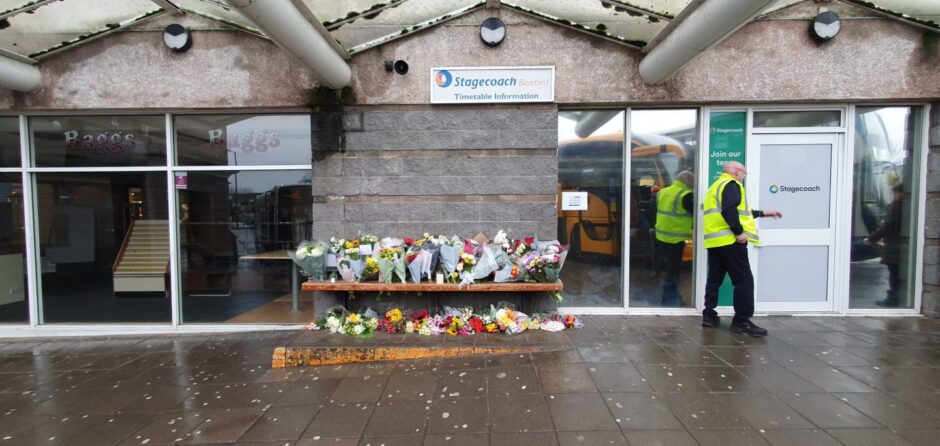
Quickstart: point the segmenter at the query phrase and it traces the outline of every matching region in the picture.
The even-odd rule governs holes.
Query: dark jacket
[[[722,216],[728,224],[731,230],[736,236],[743,232],[738,213],[738,207],[741,201],[741,195],[740,188],[736,182],[730,182],[724,188],[722,195]],[[754,218],[763,217],[763,212],[758,210],[752,210],[752,214]]]
[[[874,232],[870,234],[869,240],[873,242],[884,240],[885,247],[882,256],[882,263],[889,264],[897,264],[900,260],[901,243],[902,239],[901,234],[901,225],[903,201],[900,199],[895,199],[887,206],[885,218],[881,226]]]

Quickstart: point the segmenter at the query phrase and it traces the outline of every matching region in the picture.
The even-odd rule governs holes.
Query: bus
[[[559,241],[569,245],[569,253],[576,258],[615,261],[620,258],[622,246],[622,196],[624,135],[620,132],[562,141],[558,147],[559,170],[559,193],[573,191],[587,192],[588,200],[587,211],[558,210]],[[633,245],[630,256],[638,260],[653,262],[653,235],[651,230],[655,222],[655,193],[672,182],[678,172],[691,168],[690,149],[673,138],[652,134],[634,133],[631,140],[630,177],[630,213],[629,232]],[[687,248],[687,259],[691,261],[691,249]]]

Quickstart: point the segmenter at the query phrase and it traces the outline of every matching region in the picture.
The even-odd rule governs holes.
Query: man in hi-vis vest
[[[727,272],[734,286],[733,303],[735,313],[730,329],[736,333],[746,333],[752,336],[766,336],[768,331],[753,324],[750,320],[754,312],[754,282],[748,259],[747,244],[760,245],[755,219],[759,217],[782,218],[782,212],[750,210],[742,182],[746,175],[746,167],[737,161],[724,164],[723,173],[709,188],[704,198],[704,244],[708,253],[708,273],[705,291],[705,306],[702,325],[706,327],[719,327],[720,320],[715,309],[718,303],[718,292]]]
[[[682,299],[678,286],[680,273],[683,265],[683,254],[687,241],[692,239],[693,216],[694,204],[693,195],[694,175],[689,170],[683,170],[676,175],[675,181],[669,186],[658,191],[656,204],[657,208],[655,229],[655,237],[658,242],[659,248],[666,260],[666,274],[663,282],[661,304],[665,307],[680,307]]]

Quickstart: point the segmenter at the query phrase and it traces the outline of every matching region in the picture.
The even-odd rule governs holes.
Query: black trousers
[[[683,265],[683,255],[685,247],[685,242],[673,243],[668,243],[657,240],[658,245],[661,252],[666,261],[665,270],[665,277],[663,283],[663,289],[662,304],[665,306],[681,306],[681,294],[678,288],[679,278]]]
[[[685,242],[673,243],[668,243],[657,240],[657,243],[662,254],[666,261],[665,274],[665,282],[674,284],[678,283],[681,270],[683,265],[682,258],[685,247]]]
[[[726,273],[730,276],[734,288],[733,297],[733,304],[735,312],[734,322],[742,322],[752,318],[754,311],[754,281],[747,255],[747,245],[738,243],[720,247],[707,249],[708,255],[708,273],[705,291],[705,308],[702,315],[717,315],[715,309],[718,304],[718,294]]]

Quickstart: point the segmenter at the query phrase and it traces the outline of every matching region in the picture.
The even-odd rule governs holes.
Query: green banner
[[[709,127],[709,155],[708,168],[710,185],[721,175],[724,164],[730,161],[735,161],[745,164],[746,137],[746,112],[711,112]],[[719,306],[731,306],[733,302],[733,288],[727,276],[719,292]]]

